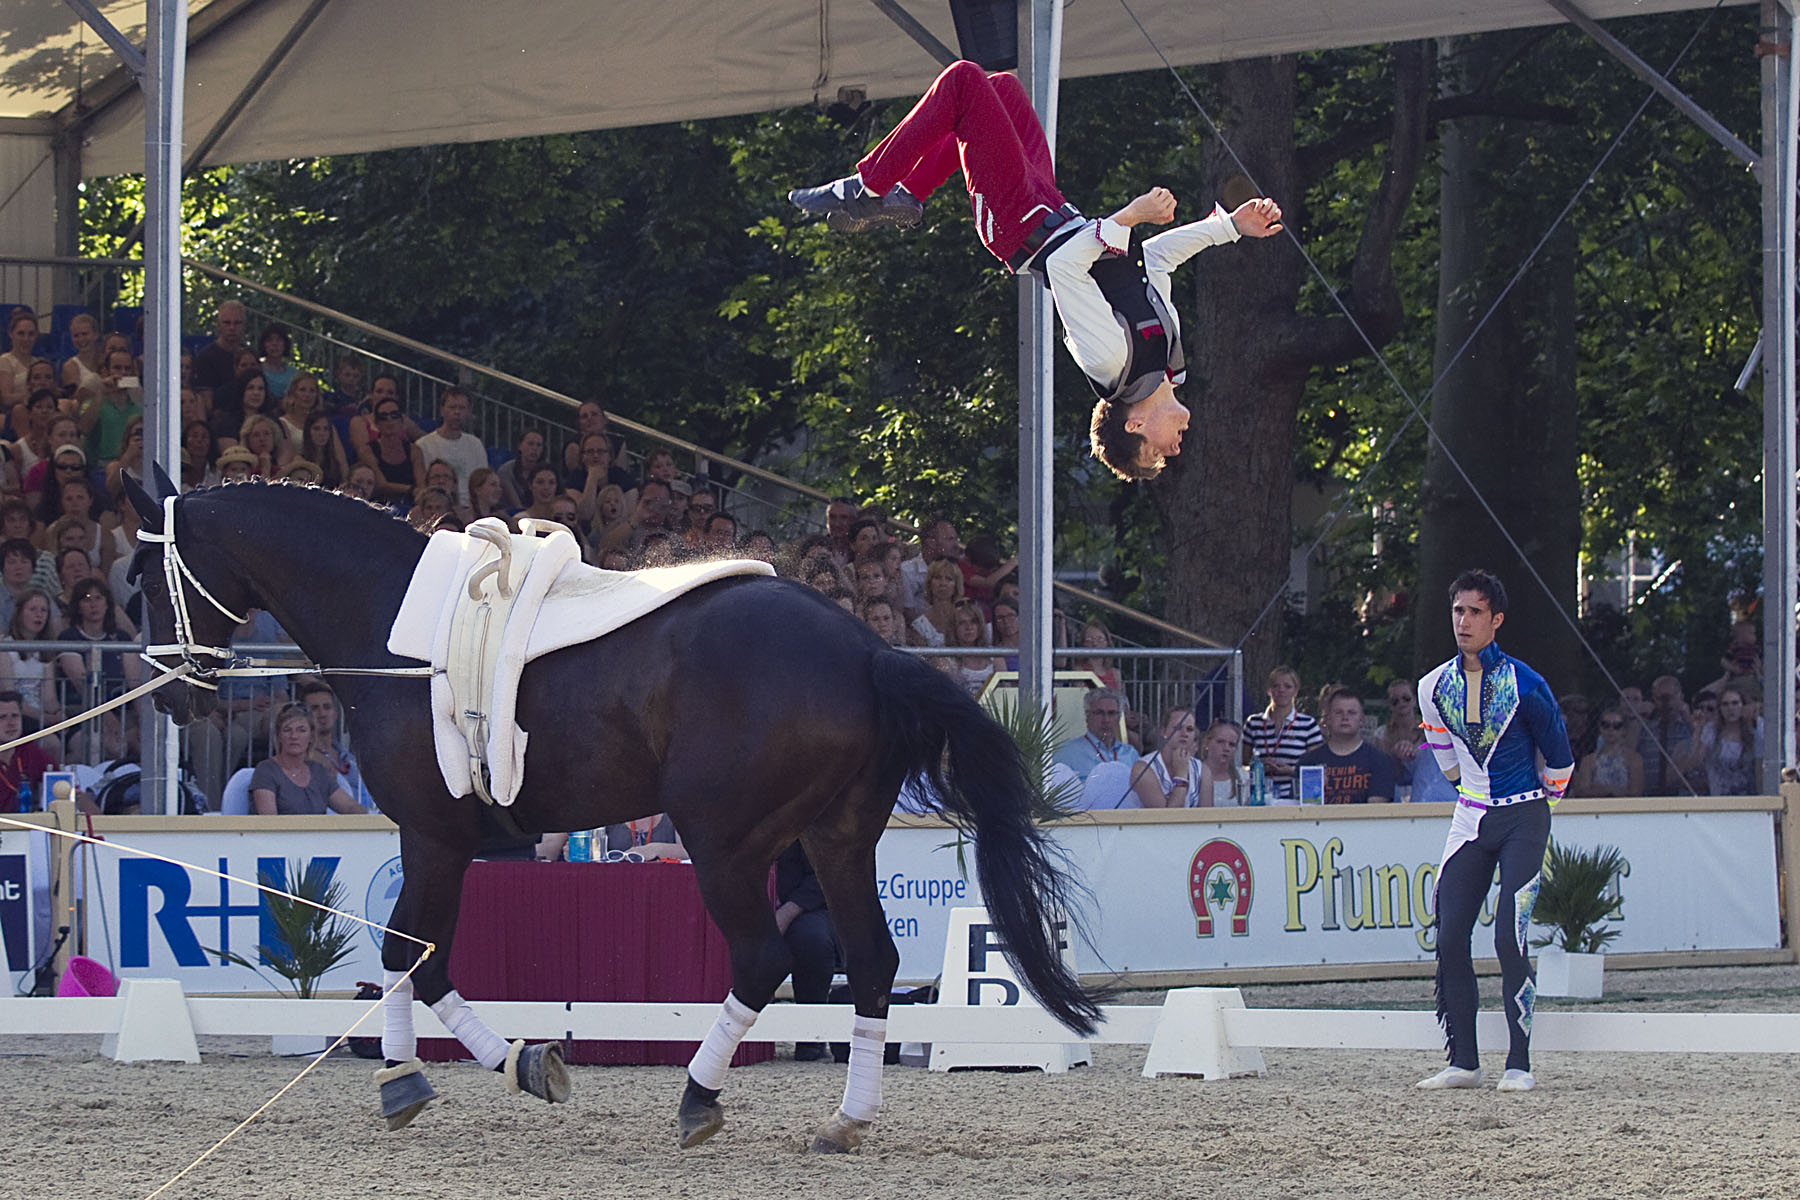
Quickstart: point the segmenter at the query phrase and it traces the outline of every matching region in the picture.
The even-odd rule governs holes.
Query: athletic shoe
[[[1479,1068],[1472,1070],[1449,1066],[1436,1074],[1418,1082],[1415,1087],[1424,1090],[1465,1089],[1480,1087],[1482,1076]]]
[[[828,227],[840,233],[861,233],[882,224],[907,229],[916,226],[922,218],[923,204],[901,185],[897,185],[883,197],[877,197],[866,189],[856,174],[820,186],[794,190],[789,193],[789,200],[807,214],[825,216]]]
[[[1507,1069],[1502,1079],[1496,1086],[1496,1090],[1502,1092],[1521,1092],[1534,1090],[1536,1085],[1534,1078],[1530,1072],[1516,1069]]]

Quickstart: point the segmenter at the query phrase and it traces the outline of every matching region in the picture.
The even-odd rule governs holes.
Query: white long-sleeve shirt
[[[1108,390],[1117,388],[1129,363],[1129,344],[1124,330],[1089,269],[1104,255],[1127,253],[1131,230],[1109,218],[1086,220],[1084,228],[1065,240],[1045,260],[1045,271],[1064,330],[1064,342],[1083,372]],[[1238,240],[1240,235],[1226,210],[1219,206],[1207,217],[1169,230],[1145,241],[1142,246],[1148,279],[1177,325],[1168,331],[1172,344],[1179,341],[1180,331],[1170,293],[1170,276],[1174,269],[1205,248]]]

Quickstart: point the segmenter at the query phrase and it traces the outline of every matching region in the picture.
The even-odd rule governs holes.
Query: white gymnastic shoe
[[[1453,1066],[1448,1066],[1436,1074],[1420,1081],[1415,1086],[1421,1090],[1472,1089],[1480,1086],[1482,1078],[1480,1069],[1466,1069]]]
[[[1502,1092],[1522,1092],[1534,1090],[1536,1086],[1534,1078],[1530,1072],[1516,1069],[1507,1069],[1502,1079],[1496,1086],[1496,1090]]]

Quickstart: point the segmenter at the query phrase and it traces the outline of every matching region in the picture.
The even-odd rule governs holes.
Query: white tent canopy
[[[656,123],[771,110],[858,87],[875,99],[918,94],[938,71],[937,63],[869,0],[538,0],[524,5],[459,0],[331,0],[204,160],[208,164],[342,153]],[[1131,7],[1172,62],[1183,64],[1562,22],[1542,0],[1136,0]],[[0,117],[51,119],[59,129],[88,117],[80,171],[90,177],[143,170],[143,102],[116,74],[117,61],[66,5],[32,0],[0,47]],[[192,147],[212,127],[312,0],[189,0],[191,35],[185,102],[185,142]],[[1084,0],[1065,9],[1061,69],[1064,78],[1156,69],[1161,62],[1118,0]],[[1584,11],[1601,18],[1694,8],[1697,0],[1583,0]],[[955,30],[945,0],[900,0],[900,6],[954,50]],[[100,3],[99,8],[140,45],[144,3]]]

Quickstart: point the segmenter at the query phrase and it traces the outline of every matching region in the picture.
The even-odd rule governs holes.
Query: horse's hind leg
[[[875,847],[893,802],[882,803],[867,779],[858,779],[801,839],[823,890],[841,948],[854,1004],[849,1068],[844,1097],[838,1111],[816,1133],[810,1149],[816,1153],[855,1153],[879,1113],[882,1101],[882,1073],[889,999],[899,960],[876,888]]]
[[[678,1112],[679,1145],[684,1149],[697,1146],[717,1133],[724,1123],[724,1111],[718,1101],[733,1054],[792,967],[791,956],[777,928],[767,894],[768,860],[745,846],[726,851],[722,861],[696,856],[697,878],[709,912],[729,945],[734,983],[712,1027],[689,1064],[688,1077]]]

